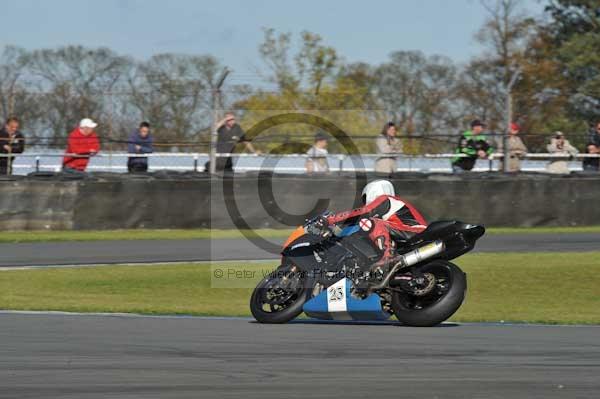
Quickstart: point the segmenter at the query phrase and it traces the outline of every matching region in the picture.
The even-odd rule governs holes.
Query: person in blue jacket
[[[140,123],[139,127],[131,134],[128,140],[128,153],[133,154],[149,154],[153,152],[153,140],[150,131],[150,124],[144,121]],[[148,168],[148,157],[128,157],[128,172],[147,172]]]

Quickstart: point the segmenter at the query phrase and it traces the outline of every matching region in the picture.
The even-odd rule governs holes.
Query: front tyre
[[[263,323],[277,324],[289,322],[301,314],[303,310],[303,305],[310,296],[312,289],[311,279],[303,272],[294,267],[280,267],[262,280],[253,291],[250,301],[250,309],[252,314],[258,322]]]
[[[442,260],[435,260],[412,269],[412,274],[422,277],[423,285],[393,291],[392,298],[392,311],[399,321],[408,326],[425,327],[438,325],[452,316],[459,308],[464,300],[467,287],[466,275],[459,267],[452,263]]]

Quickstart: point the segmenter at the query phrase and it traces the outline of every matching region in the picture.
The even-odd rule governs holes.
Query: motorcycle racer
[[[364,187],[363,196],[364,205],[356,210],[335,214],[327,212],[308,220],[294,230],[283,245],[281,263],[274,272],[263,278],[252,293],[249,306],[253,315],[260,323],[286,323],[304,312],[310,317],[331,320],[386,320],[392,313],[404,324],[414,326],[434,326],[449,318],[463,303],[467,286],[465,273],[450,261],[472,250],[476,242],[485,232],[484,226],[449,220],[437,221],[426,227],[426,222],[417,210],[397,196],[389,181],[378,181]]]
[[[319,223],[324,227],[333,226],[333,231],[340,231],[341,226],[358,225],[361,230],[368,234],[368,239],[383,253],[380,259],[374,266],[384,264],[392,259],[394,255],[394,242],[391,238],[391,234],[405,238],[424,231],[427,226],[426,221],[413,205],[395,195],[395,191],[392,183],[386,180],[376,180],[366,185],[363,190],[362,195],[364,206],[353,210],[334,214],[325,215]]]

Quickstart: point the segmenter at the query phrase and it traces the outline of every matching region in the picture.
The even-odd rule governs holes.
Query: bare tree
[[[506,127],[507,111],[506,106],[507,86],[520,64],[527,46],[527,42],[531,36],[535,22],[524,10],[524,4],[522,0],[480,0],[481,5],[487,11],[487,17],[474,38],[485,47],[482,54],[471,61],[462,71],[457,89],[458,104],[463,107],[464,122],[475,117],[485,119],[492,130],[501,131]]]
[[[12,46],[6,46],[0,55],[0,119],[3,120],[10,116],[18,116],[23,122],[25,127],[29,132],[34,133],[38,125],[43,114],[40,105],[39,97],[28,91],[27,72],[27,68],[30,61],[28,53],[23,49]]]
[[[0,105],[3,117],[15,114],[15,107],[17,99],[17,94],[19,90],[19,81],[22,76],[25,67],[27,63],[26,55],[24,50],[13,46],[9,46],[5,48],[0,57]]]
[[[45,122],[43,126],[47,136],[52,137],[57,145],[82,117],[93,117],[107,125],[111,118],[111,92],[118,87],[131,65],[130,59],[119,55],[106,48],[90,49],[79,46],[69,46],[56,49],[35,50],[31,55],[28,67],[31,75],[36,79],[31,85],[44,94],[42,99],[44,110]]]
[[[461,120],[463,127],[472,119],[482,119],[487,121],[489,128],[493,130],[500,128],[504,122],[502,118],[505,111],[505,86],[503,82],[504,73],[501,67],[485,60],[473,60],[461,71],[455,94],[456,100],[456,104],[461,110],[462,115]]]
[[[212,92],[219,74],[223,68],[213,56],[194,56],[170,54],[160,54],[152,57],[145,62],[138,64],[134,74],[129,81],[129,85],[131,92],[131,104],[135,107],[140,118],[152,121],[159,142],[168,142],[175,143],[192,139],[196,139],[203,134],[208,135],[210,124],[210,115]]]
[[[419,51],[398,51],[390,54],[390,61],[379,66],[376,72],[377,83],[376,88],[377,95],[384,105],[388,114],[401,123],[404,131],[410,135],[416,134],[424,136],[436,132],[446,133],[455,127],[455,121],[454,108],[451,102],[457,76],[457,69],[450,59],[440,56],[432,56],[428,57]]]
[[[480,2],[487,12],[488,17],[476,35],[476,39],[485,46],[484,58],[502,68],[504,84],[508,84],[511,78],[511,66],[521,57],[526,45],[528,39],[532,33],[535,21],[523,10],[523,0],[480,0]]]

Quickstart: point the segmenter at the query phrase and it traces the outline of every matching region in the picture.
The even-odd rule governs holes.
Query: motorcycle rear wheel
[[[455,264],[442,260],[435,260],[428,263],[415,267],[413,271],[424,274],[434,275],[436,279],[436,286],[426,295],[415,296],[408,292],[395,290],[392,295],[392,305],[393,313],[399,321],[408,326],[423,327],[436,326],[449,318],[459,309],[463,302],[466,294],[467,286],[466,274]]]
[[[312,279],[300,271],[294,271],[289,267],[282,266],[261,281],[254,290],[250,299],[250,309],[252,314],[257,321],[261,323],[274,324],[280,324],[289,322],[301,314],[303,310],[303,306],[310,296],[312,291]],[[283,277],[290,279],[296,279],[295,284],[288,290],[280,288],[283,283]]]

